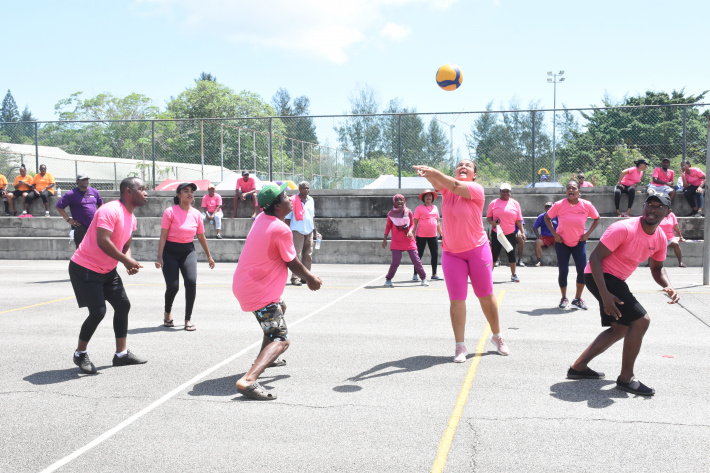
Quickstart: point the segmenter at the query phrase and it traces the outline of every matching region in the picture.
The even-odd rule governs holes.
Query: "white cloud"
[[[245,43],[260,47],[274,48],[322,58],[335,63],[346,63],[348,49],[377,35],[393,41],[402,41],[412,32],[409,27],[386,21],[385,14],[396,16],[398,8],[406,8],[415,5],[426,5],[439,9],[447,9],[458,0],[278,0],[255,1],[205,0],[136,0],[135,9],[140,12],[170,19],[180,25],[187,34],[206,34],[238,43]]]
[[[396,41],[401,41],[411,34],[411,29],[405,26],[401,26],[393,23],[387,23],[384,28],[379,32],[380,36],[389,39]]]

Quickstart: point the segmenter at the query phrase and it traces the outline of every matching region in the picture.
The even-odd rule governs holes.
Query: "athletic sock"
[[[465,343],[463,342],[456,342],[456,346],[465,346]]]
[[[500,337],[500,333],[496,334],[493,334],[493,337]]]
[[[75,351],[75,356],[77,356],[77,357],[81,354],[83,354],[87,352],[85,351]]]
[[[126,356],[127,354],[127,349],[123,351],[119,353],[118,351],[116,354],[116,356],[120,358]]]

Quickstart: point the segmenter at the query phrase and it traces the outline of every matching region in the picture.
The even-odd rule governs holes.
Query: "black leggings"
[[[558,277],[558,283],[560,288],[567,288],[567,281],[569,270],[569,261],[571,255],[574,260],[577,272],[576,283],[580,284],[584,284],[584,271],[587,263],[586,250],[586,241],[581,241],[575,247],[570,247],[563,243],[556,242],[554,246],[557,254],[559,272]]]
[[[26,204],[30,204],[35,198],[40,197],[43,202],[44,203],[48,203],[48,200],[51,195],[49,191],[45,190],[39,192],[39,196],[33,191],[29,191],[26,197],[25,198],[25,202]]]
[[[628,209],[631,209],[634,201],[636,191],[634,186],[624,186],[618,184],[615,189],[614,194],[615,204],[616,210],[619,210],[622,192],[623,193],[627,194],[628,198]]]
[[[698,186],[691,185],[683,191],[685,197],[691,208],[695,209],[699,208],[703,208],[704,200],[704,194],[700,193],[697,193]]]
[[[166,284],[165,301],[165,313],[171,313],[174,300],[179,290],[179,274],[182,273],[186,295],[185,321],[191,320],[191,316],[196,296],[197,254],[193,243],[178,243],[166,241],[163,254],[163,266],[162,270]]]
[[[517,244],[517,238],[516,231],[513,232],[504,236],[509,241],[512,246],[512,250],[508,253],[507,251],[508,263],[516,263],[515,251]],[[499,257],[500,253],[503,248],[502,244],[498,241],[497,234],[491,230],[491,237],[490,235],[492,249],[493,261],[497,261]]]
[[[432,276],[437,274],[438,260],[438,241],[437,237],[422,237],[416,236],[416,241],[418,254],[421,261],[421,259],[427,245],[428,245],[431,257]],[[414,274],[417,274],[415,267]]]
[[[69,274],[79,307],[88,307],[89,315],[82,325],[79,337],[83,342],[89,342],[106,313],[106,301],[114,308],[113,328],[116,338],[126,338],[128,326],[128,316],[131,306],[126,294],[120,277],[115,269],[106,274],[97,273],[70,261]]]

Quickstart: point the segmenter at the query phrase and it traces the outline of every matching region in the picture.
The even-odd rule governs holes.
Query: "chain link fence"
[[[652,170],[665,158],[671,159],[671,168],[679,172],[681,159],[689,159],[693,165],[705,170],[709,104],[546,110],[540,109],[428,114],[386,114],[184,120],[11,122],[0,124],[0,171],[12,185],[22,163],[32,175],[44,163],[62,188],[72,188],[77,173],[87,173],[97,189],[116,189],[123,177],[139,176],[153,189],[165,180],[206,180],[229,187],[245,169],[263,181],[310,181],[312,189],[417,188],[427,187],[411,168],[417,164],[431,165],[450,175],[461,158],[476,161],[479,183],[490,187],[507,181],[515,187],[562,185],[578,173],[597,186],[614,185],[623,169],[633,166],[633,161],[644,158],[650,161],[649,172],[644,173],[644,184],[650,180]]]

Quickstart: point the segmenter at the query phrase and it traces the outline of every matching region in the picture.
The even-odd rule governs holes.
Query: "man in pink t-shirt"
[[[237,180],[236,187],[236,191],[233,204],[233,218],[237,218],[238,205],[240,200],[242,201],[251,200],[253,203],[254,211],[250,218],[254,218],[257,214],[259,210],[257,198],[258,190],[257,192],[255,179],[250,177],[249,171],[242,171],[242,177]]]
[[[216,239],[222,239],[221,232],[221,221],[223,217],[222,206],[222,198],[220,194],[216,193],[215,186],[211,183],[208,187],[208,193],[203,196],[201,204],[203,210],[202,214],[203,224],[206,227],[210,222],[210,225],[213,221],[216,229]]]
[[[650,193],[654,192],[667,194],[671,199],[671,203],[674,200],[676,193],[674,186],[675,180],[675,174],[673,170],[669,169],[670,163],[670,158],[663,158],[662,161],[661,166],[654,169],[652,176],[651,182],[648,184],[647,189]]]
[[[267,367],[285,365],[286,361],[277,359],[289,346],[288,332],[284,317],[286,306],[281,298],[288,279],[288,270],[300,278],[305,280],[308,287],[314,291],[319,289],[322,283],[321,279],[310,272],[297,258],[290,227],[283,222],[292,209],[291,200],[287,197],[285,191],[287,184],[279,186],[269,184],[262,189],[258,197],[258,204],[264,210],[263,214],[257,217],[248,235],[233,277],[233,293],[244,312],[253,312],[264,333],[261,351],[253,365],[236,383],[238,392],[250,398],[258,400],[276,400],[276,394],[266,390],[256,380]]]
[[[678,303],[679,295],[671,285],[663,265],[666,255],[666,236],[658,226],[667,214],[671,204],[669,197],[663,194],[654,194],[647,197],[641,217],[616,222],[608,228],[590,257],[585,273],[586,286],[599,302],[602,326],[607,327],[569,368],[567,377],[571,379],[604,379],[604,374],[587,367],[594,358],[605,351],[619,340],[624,339],[621,371],[616,383],[618,389],[637,395],[652,396],[656,391],[638,381],[634,374],[634,365],[640,349],[644,335],[650,324],[650,319],[646,311],[630,291],[625,281],[641,263],[650,257],[650,267],[653,278],[670,298],[670,303]]]
[[[113,358],[113,366],[122,366],[147,363],[147,360],[140,358],[126,348],[128,317],[130,306],[122,281],[117,271],[117,266],[120,261],[125,267],[129,275],[136,274],[143,266],[132,258],[130,248],[133,232],[136,228],[136,218],[133,214],[135,208],[144,206],[147,199],[146,184],[134,176],[123,180],[120,185],[120,198],[101,207],[97,210],[85,237],[71,259],[69,266],[69,275],[79,307],[88,307],[89,315],[82,325],[77,346],[73,360],[83,373],[90,374],[96,373],[96,368],[90,360],[86,350],[90,340],[106,312],[106,301],[114,307],[114,318],[113,323],[116,341],[116,353]]]

